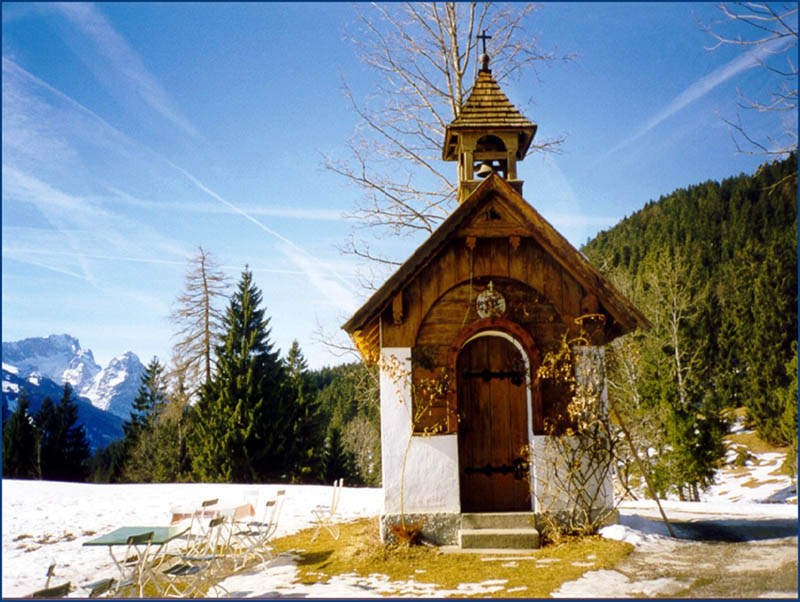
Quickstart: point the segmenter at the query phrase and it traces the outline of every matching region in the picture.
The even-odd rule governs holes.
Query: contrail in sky
[[[303,265],[310,261],[319,266],[322,262],[292,241],[264,224],[246,212],[224,198],[206,186],[194,176],[168,159],[164,158],[167,163],[182,174],[200,189],[213,198],[222,203],[254,224],[265,232],[276,238],[297,253],[300,257],[289,257],[296,263]],[[351,293],[353,289],[352,285],[331,268],[331,275],[346,288],[347,292]],[[303,267],[304,272],[314,281],[316,276]],[[342,299],[330,299],[340,305]],[[328,296],[319,284],[315,282],[325,295]],[[347,303],[348,307],[353,303]]]
[[[263,223],[210,189],[194,176],[159,153],[131,139],[101,117],[72,98],[33,75],[10,60],[3,57],[3,71],[24,77],[30,82],[47,90],[88,116],[102,127],[106,142],[114,139],[120,144],[142,149],[151,156],[167,164],[181,174],[209,196],[243,217],[282,243],[280,248],[298,268],[302,274],[306,275],[321,293],[336,305],[345,306],[349,309],[353,306],[353,285],[346,280],[331,267],[325,267],[323,262],[309,253],[292,241]],[[311,266],[329,270],[324,274],[318,270],[310,269]],[[327,279],[332,277],[338,285]]]
[[[95,260],[118,261],[159,265],[172,265],[185,268],[186,261],[149,258],[141,258],[125,256],[71,252],[58,250],[37,249],[3,246],[3,253],[12,254],[82,257]],[[267,268],[253,268],[253,271],[280,274],[301,275],[309,275],[306,271],[298,270]],[[84,278],[76,273],[64,270],[60,270],[43,264],[35,264],[76,277]],[[226,265],[220,265],[220,269],[233,270],[239,270],[242,266]],[[325,276],[321,272],[318,276]]]
[[[146,104],[185,132],[196,138],[201,137],[194,127],[174,106],[163,86],[149,71],[140,57],[114,28],[108,20],[92,3],[78,2],[59,2],[50,6],[63,15],[95,43],[100,56],[112,66],[115,73],[127,83],[131,93],[139,96]],[[105,77],[98,77],[99,81],[108,87],[112,86]],[[88,66],[92,67],[92,62],[87,62]]]
[[[688,86],[682,93],[677,96],[661,111],[654,116],[634,134],[614,147],[606,155],[611,154],[639,139],[661,123],[689,105],[707,94],[712,90],[740,73],[761,64],[765,57],[778,51],[791,42],[787,39],[776,39],[752,51],[739,56]]]

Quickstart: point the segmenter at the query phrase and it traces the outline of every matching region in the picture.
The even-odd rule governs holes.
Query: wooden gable
[[[435,304],[440,320],[464,327],[477,318],[474,307],[475,296],[491,282],[502,278],[520,300],[529,295],[529,303],[512,304],[521,314],[508,319],[524,319],[534,314],[546,317],[534,337],[550,339],[557,333],[574,327],[574,319],[586,313],[604,314],[606,320],[597,343],[605,343],[638,327],[649,328],[648,320],[578,251],[562,236],[501,177],[493,173],[440,226],[359,310],[343,326],[368,361],[376,361],[381,347],[416,347],[420,335],[430,336],[423,327]],[[530,299],[539,299],[550,308],[531,303]]]

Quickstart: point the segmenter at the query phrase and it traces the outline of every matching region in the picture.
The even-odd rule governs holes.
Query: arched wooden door
[[[526,371],[530,369],[519,348],[511,341],[500,336],[485,335],[473,338],[464,345],[457,358],[457,386],[459,421],[458,430],[461,512],[531,511],[530,486],[528,476],[527,456],[523,451],[529,442],[528,400]]]

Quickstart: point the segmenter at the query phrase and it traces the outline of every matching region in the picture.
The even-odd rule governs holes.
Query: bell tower
[[[485,32],[477,37],[483,41],[483,53],[479,58],[481,66],[476,81],[470,94],[457,116],[446,128],[442,157],[444,161],[458,161],[458,203],[462,203],[492,171],[496,172],[522,195],[522,181],[517,179],[517,161],[524,159],[538,127],[521,114],[510,102],[493,78],[485,45],[488,37]]]

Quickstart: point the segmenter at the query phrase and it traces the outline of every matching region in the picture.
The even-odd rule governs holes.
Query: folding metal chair
[[[125,555],[119,565],[121,576],[116,588],[117,593],[135,586],[138,591],[140,598],[143,593],[143,576],[145,572],[145,566],[148,560],[151,542],[154,534],[152,530],[151,531],[128,537]],[[144,545],[144,549],[140,548]]]
[[[231,547],[235,548],[234,561],[234,570],[236,571],[245,566],[251,558],[258,558],[260,562],[274,559],[269,543],[277,529],[278,522],[285,498],[286,490],[279,490],[276,494],[276,498],[266,502],[263,518],[259,521],[248,521],[232,532]]]
[[[332,499],[330,506],[323,505],[319,505],[312,509],[312,513],[315,521],[315,530],[311,540],[314,541],[323,527],[327,530],[333,538],[338,540],[340,534],[338,524],[334,521],[343,485],[343,479],[339,479],[338,481],[334,481]]]
[[[243,503],[250,503],[254,508],[258,507],[258,503],[260,495],[258,489],[252,489],[244,492],[243,497]]]
[[[174,517],[177,513],[185,518],[190,518],[190,525],[189,529],[184,537],[185,541],[183,547],[182,554],[189,555],[194,554],[198,546],[202,547],[208,536],[207,530],[210,518],[216,518],[217,512],[212,508],[218,504],[218,498],[201,501],[200,508],[195,507],[191,511],[184,514],[178,512],[180,508],[174,507],[172,510]]]
[[[182,554],[177,562],[163,572],[164,580],[164,587],[158,586],[159,593],[164,596],[190,597],[197,593],[202,593],[206,585],[210,589],[214,588],[228,594],[227,590],[214,582],[215,578],[221,575],[223,567],[222,562],[224,550],[227,544],[225,536],[225,523],[228,519],[224,515],[209,520],[204,536],[196,538],[195,545],[190,554]]]
[[[46,580],[45,589],[49,587],[50,581],[52,577],[53,577],[55,572],[56,562],[55,560],[51,560],[51,563],[48,568],[46,575],[47,579]]]

